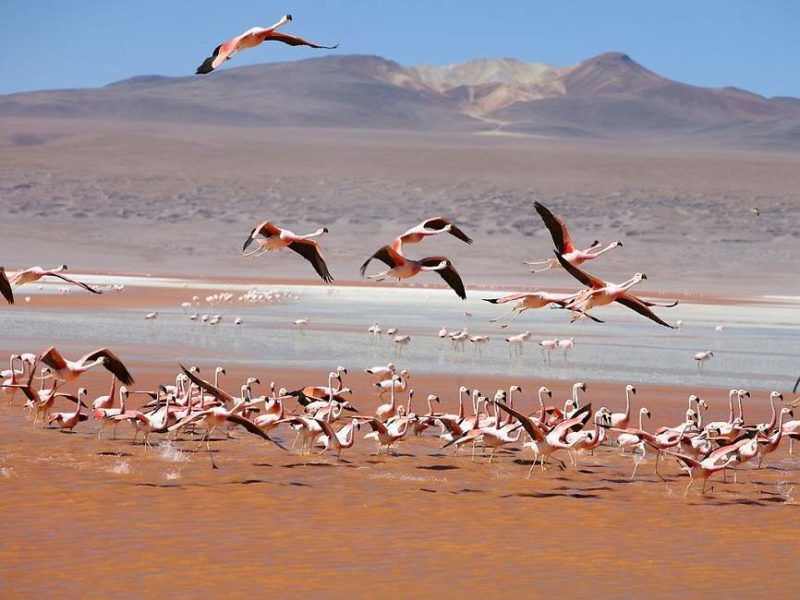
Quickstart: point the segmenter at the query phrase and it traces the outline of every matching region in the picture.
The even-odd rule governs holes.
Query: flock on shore
[[[579,381],[572,386],[572,395],[561,405],[551,404],[552,393],[546,386],[539,387],[533,407],[522,407],[522,388],[516,384],[489,396],[462,386],[457,392],[458,410],[448,414],[439,410],[440,398],[430,393],[425,399],[427,410],[415,412],[411,373],[390,363],[367,369],[375,396],[362,395],[357,403],[376,402],[374,410],[355,407],[353,389],[343,385],[347,370],[340,366],[330,372],[324,385],[310,385],[289,391],[270,381],[268,394],[255,395],[254,388],[262,383],[258,377],[247,377],[236,394],[225,391],[219,379],[227,374],[224,368],[216,367],[212,381],[201,378],[198,368],[182,366],[173,383],[158,385],[155,390],[132,390],[134,380],[123,363],[109,349],[101,348],[73,361],[63,357],[55,347],[38,354],[11,354],[8,370],[1,372],[3,390],[11,406],[20,392],[36,425],[72,433],[83,421],[94,420],[98,439],[109,426],[116,440],[120,423],[132,427],[134,444],[140,435],[145,449],[153,444],[153,436],[205,445],[213,469],[218,468],[210,445],[214,433],[224,428],[227,439],[236,428],[286,451],[291,451],[274,435],[282,429],[284,439],[293,436],[292,448],[301,454],[333,452],[339,462],[341,454],[354,446],[362,428],[371,430],[363,438],[374,442],[377,455],[417,436],[437,435],[444,449],[469,449],[472,460],[494,460],[497,449],[517,446],[532,455],[526,477],[530,478],[535,466],[568,468],[562,456],[576,469],[581,454],[594,452],[602,446],[614,446],[632,455],[632,480],[649,450],[655,454],[655,475],[664,479],[659,463],[671,457],[689,476],[686,494],[697,480],[703,481],[701,493],[705,495],[707,479],[722,470],[738,468],[752,460],[759,469],[787,438],[791,455],[793,441],[800,438],[800,423],[791,410],[800,400],[779,407],[785,398],[777,391],[769,395],[773,415],[769,422],[755,423],[745,420],[744,403],[751,397],[748,391],[730,389],[728,420],[704,422],[708,403],[696,395],[689,396],[684,422],[648,431],[644,419],[652,416],[645,406],[636,411],[638,424],[632,422],[635,386],[625,386],[625,405],[616,412],[605,406],[593,411],[592,404],[583,402],[588,385]],[[110,389],[90,402],[88,389],[80,386],[74,394],[61,391],[62,384],[77,381],[84,373],[99,366],[112,373]],[[57,399],[72,401],[75,409],[59,412],[53,411]],[[128,399],[134,395],[145,397],[139,408],[133,410]]]
[[[120,359],[108,348],[100,348],[72,362],[52,347],[39,354],[11,354],[8,369],[0,373],[2,391],[12,405],[21,394],[35,424],[70,432],[91,418],[96,424],[98,437],[110,426],[116,439],[118,425],[129,425],[147,448],[155,437],[200,441],[206,448],[213,468],[218,468],[210,445],[219,429],[244,431],[285,451],[290,451],[275,434],[280,428],[295,438],[292,446],[301,454],[332,452],[338,457],[354,445],[362,427],[370,430],[365,437],[374,441],[377,454],[415,436],[437,434],[444,448],[469,448],[472,460],[494,460],[498,448],[519,446],[533,455],[528,478],[537,464],[543,471],[553,464],[567,469],[561,455],[576,466],[581,455],[611,444],[632,453],[634,477],[647,450],[654,452],[657,475],[662,458],[673,458],[691,477],[686,493],[698,479],[705,494],[707,478],[753,460],[759,469],[785,438],[800,439],[800,421],[794,420],[791,409],[798,401],[778,408],[784,397],[778,392],[771,393],[772,419],[765,423],[746,423],[743,406],[750,394],[744,390],[730,390],[728,420],[704,423],[705,400],[690,395],[684,422],[648,432],[644,420],[651,413],[642,406],[638,412],[638,426],[632,425],[631,400],[637,390],[630,384],[625,389],[625,411],[616,412],[581,401],[587,385],[578,381],[563,406],[548,404],[553,394],[545,387],[539,387],[533,409],[521,407],[521,387],[515,385],[487,396],[475,389],[459,388],[457,413],[439,412],[440,397],[427,395],[427,411],[412,411],[414,397],[409,370],[397,370],[394,364],[367,369],[379,405],[373,410],[353,405],[353,390],[342,385],[347,371],[342,366],[331,372],[325,385],[310,385],[296,390],[276,389],[272,382],[268,394],[256,396],[253,390],[262,381],[250,376],[236,392],[225,391],[220,381],[226,369],[216,368],[212,382],[201,377],[198,369],[182,367],[172,383],[159,385],[153,390],[135,390],[133,377]],[[541,291],[484,299],[489,303],[511,307],[493,320],[505,329],[525,311],[547,307],[561,308],[572,318],[603,322],[596,312],[602,307],[616,302],[661,326],[676,329],[652,309],[674,307],[678,301],[660,303],[641,298],[630,291],[648,277],[641,271],[620,284],[606,281],[585,271],[583,265],[623,245],[619,240],[605,245],[596,240],[583,250],[576,248],[564,220],[537,201],[532,205],[554,240],[554,256],[525,262],[533,273],[562,269],[581,284],[580,289],[565,293]],[[446,216],[436,216],[420,222],[371,254],[361,265],[361,276],[374,281],[411,279],[426,272],[435,272],[461,300],[467,297],[466,287],[450,256],[410,257],[407,249],[433,235],[448,234],[469,245],[474,240]],[[329,232],[326,226],[301,236],[266,220],[253,227],[242,247],[243,255],[256,258],[271,251],[289,249],[304,258],[326,284],[334,281],[318,239]],[[239,52],[267,41],[316,48],[331,48],[277,30],[293,19],[287,14],[272,26],[253,28],[219,45],[197,69],[198,75],[211,73]],[[97,295],[102,291],[66,276],[64,265],[50,270],[35,267],[11,272],[0,266],[0,294],[13,305],[15,289],[52,277]],[[85,386],[68,393],[63,388],[97,366],[112,373],[110,390],[90,402]],[[489,338],[444,330],[438,336],[462,347],[467,340],[478,350]],[[544,361],[556,350],[570,351],[575,339],[540,341]],[[529,339],[529,332],[507,338],[510,352]],[[399,354],[411,337],[395,331],[392,338]],[[383,263],[387,269],[367,276],[367,270],[373,259]],[[695,355],[699,370],[714,354],[709,351]],[[54,412],[57,400],[71,401],[75,409]],[[129,399],[134,394],[146,398],[139,409],[131,409]],[[292,323],[302,332],[309,320],[300,318]],[[154,321],[159,313],[151,312],[144,318]],[[366,393],[357,403],[372,401]]]

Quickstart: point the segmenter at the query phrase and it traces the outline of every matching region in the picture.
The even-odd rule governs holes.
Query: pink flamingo
[[[605,248],[598,250],[601,245],[599,241],[594,241],[590,247],[582,251],[575,248],[568,230],[564,221],[539,202],[535,201],[534,206],[551,235],[557,250],[571,265],[578,266],[589,260],[595,259],[615,247],[622,247],[622,243],[618,241],[613,242]],[[559,263],[552,258],[545,261],[534,262],[524,261],[526,265],[530,266],[532,274],[559,267]],[[535,266],[546,265],[543,269],[536,270]]]
[[[89,392],[86,388],[79,388],[77,398],[75,398],[76,404],[76,408],[74,412],[53,413],[48,416],[48,425],[54,424],[59,427],[62,432],[67,430],[70,434],[79,422],[88,420],[88,415],[82,413],[80,408],[88,406],[83,402]],[[72,400],[75,397],[69,396],[63,396]]]
[[[255,47],[266,41],[277,41],[292,46],[307,46],[317,49],[335,49],[339,45],[329,46],[324,46],[311,42],[300,37],[276,31],[278,27],[292,21],[292,14],[286,14],[277,22],[269,27],[254,27],[216,47],[213,52],[196,70],[196,74],[206,74],[211,72],[233,57],[236,53],[246,49]]]
[[[725,463],[719,464],[716,463],[717,459],[710,456],[702,461],[699,461],[691,457],[666,450],[666,453],[673,456],[682,464],[682,468],[688,472],[690,479],[684,494],[686,497],[690,489],[697,479],[702,479],[703,483],[701,495],[705,496],[705,489],[709,478],[715,473],[725,469],[733,463],[738,461],[738,455],[730,456]]]
[[[483,298],[484,301],[494,304],[504,304],[510,302],[515,302],[511,309],[505,313],[490,320],[491,323],[495,323],[510,314],[514,315],[505,323],[500,325],[500,329],[505,329],[521,314],[527,310],[543,308],[550,305],[555,305],[564,308],[573,301],[579,298],[583,292],[579,292],[571,294],[562,294],[546,292],[533,292],[529,293],[517,293],[498,298]],[[588,314],[585,315],[596,322],[604,322]]]
[[[44,277],[54,277],[81,288],[94,294],[101,294],[102,292],[83,283],[60,274],[68,268],[65,264],[55,269],[44,269],[38,265],[9,275],[8,280],[11,288],[17,288],[25,284],[37,282]]]
[[[127,387],[121,386],[119,390],[120,405],[118,409],[111,406],[95,407],[94,412],[94,418],[99,424],[97,435],[97,439],[99,439],[103,429],[109,425],[113,425],[113,434],[111,439],[116,439],[116,434],[119,421],[116,417],[126,412],[126,406],[125,404],[129,394]]]
[[[637,273],[627,281],[619,284],[610,283],[602,280],[570,264],[560,254],[556,253],[557,258],[567,272],[591,289],[566,307],[578,312],[573,321],[592,308],[617,302],[659,324],[675,330],[675,327],[665,322],[649,308],[653,306],[672,307],[677,305],[677,301],[667,304],[659,304],[644,300],[631,294],[628,290],[648,277],[642,273]]]
[[[376,259],[381,261],[391,268],[378,274],[369,276],[366,278],[378,281],[395,277],[399,280],[413,277],[424,271],[435,271],[461,299],[466,299],[465,288],[460,276],[450,260],[443,256],[433,256],[415,260],[405,257],[388,245],[382,247],[363,263],[360,270],[363,278],[371,260]]]
[[[392,248],[398,253],[402,253],[403,244],[411,244],[421,242],[425,237],[436,235],[443,233],[448,233],[468,244],[472,244],[473,240],[447,218],[443,216],[438,216],[426,220],[397,237],[392,244]]]
[[[135,381],[119,358],[107,348],[100,348],[85,355],[74,362],[65,359],[55,347],[51,347],[42,354],[40,361],[52,369],[56,377],[66,382],[73,381],[90,369],[97,366],[102,366],[117,377],[124,385],[131,385]]]
[[[277,227],[268,221],[264,221],[256,226],[251,232],[243,246],[244,256],[252,256],[256,258],[269,251],[288,248],[299,254],[311,263],[318,275],[327,283],[331,283],[333,278],[328,269],[319,245],[313,238],[329,232],[327,227],[319,228],[316,232],[305,235],[298,235],[288,230]],[[259,247],[248,253],[247,249],[255,241]]]
[[[636,388],[631,384],[626,385],[625,394],[626,404],[625,411],[621,413],[611,413],[609,420],[611,427],[623,429],[627,428],[630,420],[630,413],[631,409],[630,402],[631,401],[630,394],[636,394]]]

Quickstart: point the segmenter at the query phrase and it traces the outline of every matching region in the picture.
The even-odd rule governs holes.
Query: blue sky
[[[624,51],[646,67],[662,75],[693,84],[718,87],[732,85],[767,95],[800,95],[800,0],[573,0],[338,0],[215,0],[172,1],[168,0],[0,0],[0,33],[5,47],[0,65],[0,93],[37,89],[96,86],[141,74],[189,75],[217,44],[254,25],[269,25],[287,11],[296,18],[284,30],[324,44],[340,43],[339,53],[375,54],[406,64],[446,64],[482,57],[509,57],[564,66],[610,50]],[[325,52],[270,44],[238,55],[228,66],[304,58]]]

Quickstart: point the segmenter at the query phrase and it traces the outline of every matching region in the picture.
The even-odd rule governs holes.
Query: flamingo
[[[397,414],[396,396],[395,395],[396,385],[389,385],[390,395],[390,403],[378,406],[375,413],[377,418],[382,421],[386,421]],[[399,381],[399,377],[395,375],[391,380],[392,384]]]
[[[563,220],[536,200],[534,206],[550,233],[559,255],[563,256],[571,265],[578,266],[589,260],[595,259],[611,249],[622,246],[622,242],[618,241],[613,242],[603,249],[597,250],[601,245],[599,241],[595,240],[590,247],[582,251],[575,248],[568,230]],[[552,259],[536,262],[524,261],[531,269],[532,274],[559,267],[559,263]],[[543,269],[536,270],[535,266],[546,265]]]
[[[292,14],[286,14],[277,22],[269,27],[254,27],[216,47],[213,52],[196,70],[196,74],[206,74],[211,72],[233,57],[237,52],[257,46],[266,41],[277,41],[292,46],[307,46],[317,49],[335,49],[339,45],[325,46],[313,43],[300,37],[276,31],[280,27],[293,20]]]
[[[345,424],[339,431],[334,431],[330,424],[330,420],[315,419],[322,432],[317,438],[323,443],[324,447],[320,454],[332,449],[336,451],[337,462],[339,462],[342,450],[351,448],[354,444],[355,439],[354,432],[358,424],[358,418],[352,418],[349,423]]]
[[[505,340],[508,344],[509,354],[510,359],[514,355],[521,356],[523,347],[524,344],[530,339],[531,335],[530,331],[525,331],[525,332],[507,337]]]
[[[604,442],[606,434],[606,427],[610,413],[606,407],[601,407],[595,414],[595,431],[580,431],[567,433],[565,437],[565,442],[572,447],[568,452],[573,466],[578,467],[578,462],[577,458],[579,454],[587,450],[591,453]]]
[[[550,432],[546,433],[529,417],[501,402],[495,402],[496,406],[516,417],[520,424],[526,431],[532,440],[522,446],[532,448],[536,458],[540,456],[540,463],[542,470],[546,470],[546,460],[560,450],[570,450],[577,442],[576,440],[571,443],[566,442],[564,438],[571,431],[581,429],[591,416],[591,404],[586,405],[578,410],[575,416],[556,425]],[[527,475],[529,479],[535,463],[535,458]],[[566,467],[563,461],[559,461],[562,468]]]
[[[636,389],[632,384],[627,384],[625,390],[626,405],[624,413],[612,413],[609,420],[611,427],[623,429],[627,428],[630,420],[630,394],[636,394]]]
[[[94,419],[99,422],[97,437],[99,439],[103,429],[109,425],[113,425],[114,429],[112,439],[116,439],[116,433],[119,422],[116,417],[126,412],[126,402],[129,392],[126,386],[121,386],[119,390],[120,405],[118,409],[110,406],[94,407]]]
[[[409,371],[404,369],[400,372],[399,376],[396,375],[389,379],[386,379],[372,385],[380,389],[379,396],[382,398],[388,389],[395,389],[402,392],[406,391],[411,374]]]
[[[785,415],[793,416],[793,411],[787,407],[781,409],[778,419],[778,422],[776,430],[767,440],[759,442],[758,455],[758,468],[761,469],[763,465],[763,461],[765,456],[775,451],[778,447],[783,436],[783,420]]]
[[[12,289],[17,288],[25,284],[37,282],[44,277],[54,277],[62,280],[69,284],[79,287],[94,294],[101,294],[102,292],[86,284],[72,279],[61,274],[68,269],[67,265],[62,265],[53,269],[44,269],[38,266],[31,267],[8,275],[8,281]],[[10,303],[14,303],[12,297]],[[6,297],[7,301],[10,298]]]
[[[699,373],[702,373],[704,364],[714,357],[714,351],[702,351],[694,354],[694,359],[697,363]]]
[[[401,429],[393,432],[388,429],[387,426],[375,417],[369,417],[363,418],[364,422],[370,425],[373,431],[365,435],[365,439],[373,439],[377,440],[379,445],[375,455],[379,455],[382,448],[386,446],[386,454],[388,455],[391,446],[395,443],[403,438],[407,432],[409,425],[417,418],[412,416],[401,425]]]
[[[438,216],[426,220],[397,237],[392,244],[392,248],[399,253],[402,253],[403,245],[417,243],[421,241],[426,237],[436,235],[443,233],[448,233],[453,236],[468,244],[472,244],[473,240],[447,218],[443,216]]]
[[[563,349],[564,353],[564,361],[567,362],[567,357],[568,351],[573,349],[575,344],[574,337],[570,337],[569,339],[565,340],[562,339],[558,341],[558,348]]]
[[[87,388],[79,388],[76,403],[76,408],[74,412],[53,413],[48,416],[48,425],[54,424],[59,427],[62,432],[66,431],[70,433],[79,422],[88,420],[88,415],[82,413],[81,408],[87,406],[84,401],[88,393]],[[69,396],[65,396],[71,399],[73,398]]]
[[[529,293],[518,293],[505,296],[498,298],[483,298],[484,301],[494,304],[504,304],[510,302],[515,302],[511,309],[505,313],[490,320],[490,323],[495,323],[510,314],[514,315],[505,323],[500,325],[500,329],[505,329],[523,312],[527,310],[543,308],[547,306],[553,305],[565,308],[572,302],[580,298],[583,292],[579,292],[570,294],[564,294],[545,292],[531,292]],[[597,322],[604,322],[588,314],[584,313],[588,317]]]
[[[132,385],[134,381],[127,369],[118,357],[107,348],[101,348],[93,351],[74,361],[66,360],[55,347],[50,347],[41,356],[40,360],[52,369],[56,377],[66,382],[73,381],[90,369],[96,366],[102,366],[114,375],[125,385]]]
[[[242,398],[237,400],[212,384],[199,378],[193,373],[181,365],[181,369],[194,384],[217,398],[223,405],[200,411],[188,415],[169,428],[170,431],[177,430],[184,426],[197,421],[204,421],[207,427],[205,435],[201,445],[204,441],[211,459],[212,469],[217,469],[210,446],[210,437],[218,426],[226,422],[236,424],[244,428],[247,432],[271,442],[282,450],[286,450],[282,444],[268,435],[252,422],[239,414],[244,408],[247,403],[246,392],[250,392],[247,385],[242,386]],[[225,402],[233,404],[232,408],[228,409],[224,407]]]
[[[558,347],[559,339],[546,339],[542,340],[538,343],[541,349],[542,356],[543,362],[548,363],[550,362],[550,354]]]
[[[717,458],[710,456],[702,461],[698,461],[691,457],[670,451],[666,451],[666,453],[673,456],[682,464],[682,468],[689,473],[690,481],[686,488],[684,496],[688,495],[689,490],[698,478],[703,480],[701,495],[705,496],[705,489],[707,484],[707,480],[715,473],[725,469],[733,463],[739,460],[738,455],[730,456],[724,464],[717,464]]]
[[[394,364],[390,362],[385,366],[378,366],[367,369],[365,369],[365,372],[375,379],[376,382],[382,381],[388,378],[395,374],[396,368]]]
[[[116,391],[116,376],[112,374],[111,386],[110,390],[108,394],[97,398],[92,402],[92,408],[93,410],[109,408],[113,405],[113,403]]]
[[[638,273],[625,282],[618,284],[606,282],[570,264],[560,254],[556,253],[557,258],[567,272],[590,288],[588,292],[575,300],[572,304],[568,304],[567,308],[577,311],[579,314],[573,317],[573,321],[592,308],[617,302],[663,326],[674,329],[675,327],[665,322],[649,308],[653,306],[672,307],[678,305],[677,301],[667,304],[659,304],[643,300],[627,291],[632,287],[647,278],[646,274]]]
[[[366,278],[378,281],[391,277],[396,277],[400,280],[412,277],[424,271],[435,271],[462,300],[467,298],[462,280],[452,263],[446,256],[433,256],[415,260],[405,257],[390,246],[383,246],[361,265],[361,276],[365,276],[366,270],[371,260],[376,259],[381,261],[391,268],[376,275],[371,275]]]
[[[313,238],[320,236],[328,232],[328,227],[323,227],[310,234],[304,235],[298,235],[288,230],[280,228],[268,221],[263,221],[252,230],[244,244],[242,250],[245,256],[252,256],[256,258],[269,251],[282,249],[287,247],[297,253],[310,262],[320,277],[327,283],[331,283],[333,278],[328,269],[319,245]],[[255,241],[259,247],[250,252],[246,252],[248,248]]]
[[[402,354],[402,349],[406,346],[410,344],[411,340],[411,336],[406,334],[407,335],[396,335],[392,340],[395,345],[396,350],[398,354]]]

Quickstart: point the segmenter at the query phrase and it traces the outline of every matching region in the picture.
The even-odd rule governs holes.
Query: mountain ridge
[[[800,99],[789,97],[769,98],[736,87],[706,88],[668,79],[644,67],[624,52],[607,52],[563,68],[511,58],[477,59],[446,66],[423,65],[407,66],[375,55],[330,55],[294,61],[226,68],[207,77],[143,75],[107,84],[98,88],[25,92],[0,96],[0,116],[25,116],[194,122],[246,126],[295,126],[484,132],[609,139],[649,136],[738,145],[752,141],[759,144],[800,145]]]

